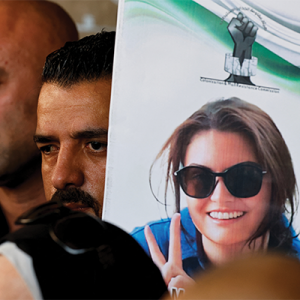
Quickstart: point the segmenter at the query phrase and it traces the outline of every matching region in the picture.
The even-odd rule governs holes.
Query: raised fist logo
[[[226,80],[226,81],[253,85],[250,79],[250,76],[254,76],[256,73],[257,58],[252,57],[252,46],[256,38],[258,27],[251,21],[241,13],[239,13],[236,18],[232,19],[227,27],[230,34],[235,45],[234,48],[233,54],[226,54],[225,65],[225,70],[231,74]]]

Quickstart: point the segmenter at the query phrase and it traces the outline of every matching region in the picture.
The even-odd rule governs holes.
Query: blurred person
[[[26,210],[39,204],[45,202],[45,198],[41,174],[41,157],[32,138],[35,132],[36,124],[36,112],[38,97],[41,85],[41,75],[46,56],[53,51],[64,45],[66,41],[77,40],[78,34],[74,23],[66,12],[57,4],[46,1],[0,1],[0,80],[1,84],[0,95],[0,137],[1,141],[0,154],[0,237],[18,228],[14,223],[17,217]]]
[[[186,292],[179,295],[175,294],[173,297],[167,296],[163,299],[183,299],[300,299],[299,279],[300,277],[300,263],[298,259],[273,253],[269,253],[264,255],[256,255],[237,260],[212,269],[195,278],[195,285],[186,290]]]
[[[8,275],[0,279],[0,286],[7,286],[0,293],[0,298],[10,298],[23,299],[25,295],[30,299],[159,299],[167,289],[158,269],[134,239],[120,229],[101,220],[104,188],[107,147],[107,138],[115,37],[115,32],[103,32],[84,38],[76,42],[67,42],[64,47],[48,55],[43,71],[42,86],[38,103],[36,132],[34,139],[42,155],[42,173],[46,197],[49,201],[23,214],[17,221],[25,227],[5,236],[0,247],[0,269]]]

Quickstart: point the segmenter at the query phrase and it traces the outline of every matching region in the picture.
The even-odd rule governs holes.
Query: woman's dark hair
[[[249,139],[255,150],[255,154],[260,165],[270,174],[272,182],[271,201],[270,209],[259,226],[254,234],[248,240],[249,244],[259,237],[265,235],[269,229],[271,235],[276,238],[279,246],[285,243],[291,244],[292,240],[290,227],[292,223],[295,210],[294,204],[296,195],[296,181],[292,162],[290,154],[286,144],[281,134],[269,115],[256,106],[237,98],[229,98],[229,99],[216,101],[207,103],[180,125],[176,128],[159,153],[155,161],[162,157],[166,152],[168,156],[165,190],[165,203],[166,201],[168,186],[170,185],[174,188],[176,207],[176,212],[180,212],[180,187],[174,172],[180,168],[180,163],[184,161],[187,149],[193,137],[198,133],[202,131],[214,129],[223,132],[229,132],[238,133]],[[290,213],[290,226],[286,226],[282,214],[287,211]]]

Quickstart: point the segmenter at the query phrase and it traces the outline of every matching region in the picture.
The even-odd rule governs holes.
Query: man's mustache
[[[88,193],[80,189],[76,188],[70,188],[66,190],[57,190],[53,195],[51,199],[51,200],[58,201],[62,202],[63,204],[74,203],[80,203],[89,207],[92,208],[96,215],[96,216],[100,217],[100,212],[102,212],[102,208],[99,202],[93,197]]]

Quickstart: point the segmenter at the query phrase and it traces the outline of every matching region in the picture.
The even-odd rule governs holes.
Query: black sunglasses
[[[16,220],[15,224],[20,225],[51,224],[49,227],[49,233],[52,239],[66,251],[71,254],[75,255],[84,253],[96,249],[105,242],[106,233],[107,229],[105,223],[93,216],[80,212],[71,210],[58,201],[49,201],[49,202],[34,208],[24,213]]]
[[[240,198],[247,198],[252,197],[258,194],[261,188],[263,176],[267,173],[258,164],[251,162],[244,162],[232,166],[221,173],[211,171],[209,168],[202,166],[188,166],[180,169],[174,173],[183,191],[189,196],[195,198],[205,198],[212,194],[217,184],[216,177],[223,177],[225,185],[230,193],[234,196]]]

